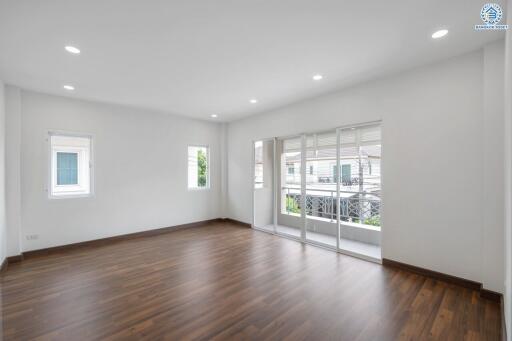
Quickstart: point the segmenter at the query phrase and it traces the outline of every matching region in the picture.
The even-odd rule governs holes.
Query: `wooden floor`
[[[12,264],[1,276],[3,340],[139,340],[237,339],[274,340],[421,340],[426,339],[449,340],[500,340],[500,310],[497,303],[480,298],[477,292],[318,248],[228,223],[215,223],[209,225],[181,230],[158,236],[120,241],[106,246],[86,247],[27,259],[20,263]]]

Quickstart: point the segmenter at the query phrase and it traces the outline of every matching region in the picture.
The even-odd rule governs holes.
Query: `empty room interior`
[[[512,340],[512,0],[489,2],[474,0],[371,1],[293,0],[270,1],[128,0],[0,0],[0,340]]]

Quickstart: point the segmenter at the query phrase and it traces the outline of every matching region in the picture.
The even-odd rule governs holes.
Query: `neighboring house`
[[[359,168],[359,159],[343,160],[340,165],[341,183],[343,187],[351,187],[359,185],[361,176],[364,189],[368,190],[372,183],[380,185],[380,159],[374,158],[366,157],[361,160],[362,168]],[[326,188],[330,188],[329,183],[335,187],[337,174],[335,160],[318,160],[309,162],[306,167],[306,182],[312,186],[321,186]],[[295,161],[291,162],[288,160],[284,168],[285,174],[285,181],[286,185],[300,185],[300,161]]]
[[[365,221],[379,215],[380,207],[380,159],[365,156],[360,160],[354,158],[341,161],[339,173],[336,170],[336,161],[331,159],[308,161],[306,168],[306,215],[313,217],[325,218],[332,220],[336,220],[336,180],[337,174],[341,175],[340,192],[340,212],[342,220],[356,222]],[[282,190],[283,213],[297,213],[296,207],[300,207],[301,198],[300,189],[300,161],[294,160],[285,164],[286,183]],[[290,210],[290,204],[296,209]]]

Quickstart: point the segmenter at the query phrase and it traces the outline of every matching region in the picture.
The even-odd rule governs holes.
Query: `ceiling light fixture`
[[[323,79],[323,76],[321,74],[317,74],[313,76],[313,80],[317,81]]]
[[[212,114],[211,116],[212,118],[216,118],[219,116],[216,114]]]
[[[66,51],[67,51],[72,54],[80,54],[81,50],[73,46],[68,46],[70,45],[66,46],[65,47]]]
[[[75,87],[71,85],[64,85],[63,88],[69,91],[71,91],[75,90]]]
[[[437,39],[441,38],[447,35],[448,34],[448,30],[444,29],[436,31],[432,34],[432,38]]]
[[[255,104],[258,103],[258,100],[253,98],[254,99],[250,99],[249,101],[251,104]]]

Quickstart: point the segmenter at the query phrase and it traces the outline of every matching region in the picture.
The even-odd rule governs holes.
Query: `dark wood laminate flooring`
[[[479,297],[478,292],[399,270],[383,266],[253,230],[226,221],[172,232],[156,236],[125,240],[102,246],[86,246],[28,258],[22,262],[13,264],[1,276],[1,295],[2,331],[4,340],[160,340],[225,340],[229,339],[284,340],[499,340],[501,329],[499,304]]]

